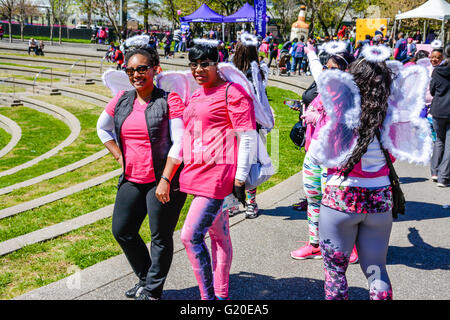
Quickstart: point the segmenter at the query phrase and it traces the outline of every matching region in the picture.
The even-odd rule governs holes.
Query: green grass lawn
[[[22,128],[22,136],[20,140],[13,150],[0,159],[0,171],[6,170],[28,161],[50,150],[55,147],[70,135],[70,130],[64,122],[50,115],[25,107],[13,107],[15,108],[1,107],[0,113],[14,121]],[[9,177],[2,177],[7,179]]]
[[[0,299],[9,299],[31,290],[58,280],[68,276],[78,269],[83,269],[109,258],[122,253],[121,249],[114,239],[111,233],[111,217],[76,230],[52,240],[28,246],[10,254],[0,257]],[[101,185],[33,210],[0,221],[0,241],[75,217],[113,203],[115,198],[117,177]],[[267,90],[270,102],[276,114],[276,126],[272,133],[277,133],[279,148],[279,164],[278,171],[270,180],[258,187],[258,194],[300,171],[303,161],[304,151],[300,152],[290,140],[289,133],[298,118],[298,113],[291,110],[282,103],[287,98],[300,98],[295,93],[270,86]],[[182,228],[192,197],[189,195],[175,230]],[[140,231],[141,235],[146,242],[150,241],[148,219],[146,219]],[[275,140],[272,141],[271,133],[268,138],[268,149],[270,154],[271,147]],[[111,170],[115,168],[112,160]]]
[[[4,148],[9,142],[11,140],[12,136],[2,128],[0,128],[0,150]]]
[[[24,181],[54,170],[80,160],[101,150],[104,148],[97,136],[96,127],[96,123],[103,108],[80,100],[62,96],[35,96],[32,98],[38,100],[55,105],[65,109],[73,114],[80,121],[81,129],[79,137],[70,145],[64,148],[55,155],[50,158],[41,161],[37,164],[29,168],[24,169],[12,175],[5,177],[0,177],[0,187],[8,186],[19,182]],[[57,185],[47,190],[48,193],[53,192]],[[28,127],[24,125],[22,127],[23,135],[27,130],[23,129]],[[57,121],[54,117],[47,116]],[[40,124],[42,122],[35,122]],[[0,166],[2,163],[0,159]]]
[[[14,88],[12,85],[0,85],[0,92],[5,93],[10,93],[17,92],[15,93],[21,92],[25,92],[26,90],[25,88],[17,86],[17,84]]]

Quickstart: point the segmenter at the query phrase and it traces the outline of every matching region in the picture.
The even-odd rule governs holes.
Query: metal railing
[[[70,84],[71,76],[73,69],[78,62],[83,61],[84,61],[84,78],[86,78],[87,70],[86,59],[80,59],[76,61],[71,67],[69,73],[68,81]]]
[[[0,79],[0,84],[3,83],[4,83],[9,80],[12,79],[13,87],[12,97],[14,100],[15,94],[15,77],[6,77],[8,78],[4,78]]]
[[[50,66],[49,68],[45,68],[43,69],[38,73],[36,75],[33,82],[33,94],[35,93],[35,89],[36,83],[37,78],[44,72],[42,71],[49,70],[50,70],[51,80],[50,87],[52,87],[53,81],[53,76],[52,69]]]

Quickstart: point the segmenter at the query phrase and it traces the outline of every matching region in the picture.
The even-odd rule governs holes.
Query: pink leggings
[[[229,277],[232,259],[232,247],[229,229],[229,218],[227,213],[221,211],[223,200],[209,198],[200,196],[196,196],[192,202],[181,233],[181,240],[184,245],[198,283],[202,300],[214,300],[216,296],[223,298],[228,297]],[[211,239],[211,257],[204,239],[208,231]]]

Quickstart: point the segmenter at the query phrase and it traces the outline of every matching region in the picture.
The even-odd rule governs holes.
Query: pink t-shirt
[[[237,140],[235,136],[235,131],[240,130],[244,131],[256,129],[255,113],[252,100],[240,84],[226,84],[212,88],[200,88],[194,92],[184,112],[183,118],[185,126],[185,132],[183,138],[183,153],[184,167],[180,176],[180,190],[186,193],[217,199],[223,199],[232,192],[237,165]],[[228,106],[225,97],[227,85],[228,87]]]
[[[152,157],[151,146],[144,112],[148,104],[141,104],[136,97],[133,105],[133,109],[122,125],[120,138],[122,143],[123,153],[125,161],[125,178],[129,181],[141,184],[155,182],[155,178]],[[169,119],[182,117],[185,106],[178,93],[170,93],[168,96]],[[121,91],[106,105],[105,110],[110,116],[114,117],[115,108],[119,99],[126,91]]]

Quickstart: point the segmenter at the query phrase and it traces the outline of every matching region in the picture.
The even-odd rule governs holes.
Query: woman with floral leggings
[[[381,299],[392,299],[392,288],[386,268],[386,259],[392,223],[392,190],[390,186],[389,171],[382,149],[378,132],[386,116],[392,81],[391,72],[384,62],[373,62],[361,57],[349,66],[349,75],[330,70],[318,83],[320,92],[339,77],[355,90],[359,89],[360,101],[360,113],[354,113],[348,117],[355,117],[356,128],[348,131],[342,123],[337,120],[325,131],[321,128],[318,138],[312,140],[309,149],[310,156],[314,164],[330,163],[325,159],[331,154],[326,152],[333,149],[345,159],[339,168],[329,168],[326,186],[323,193],[319,221],[319,233],[321,253],[324,261],[325,281],[325,298],[329,300],[348,299],[348,286],[346,275],[352,249],[356,243],[361,268],[368,281],[370,298],[374,300]],[[346,143],[337,136],[336,130],[342,132],[355,132],[357,141],[353,150],[346,154]],[[328,90],[342,94],[343,90],[336,90],[332,87]],[[347,96],[340,101],[351,101]],[[349,111],[343,111],[342,114],[349,115]],[[326,76],[331,78],[328,83]],[[335,112],[334,118],[340,110]]]

